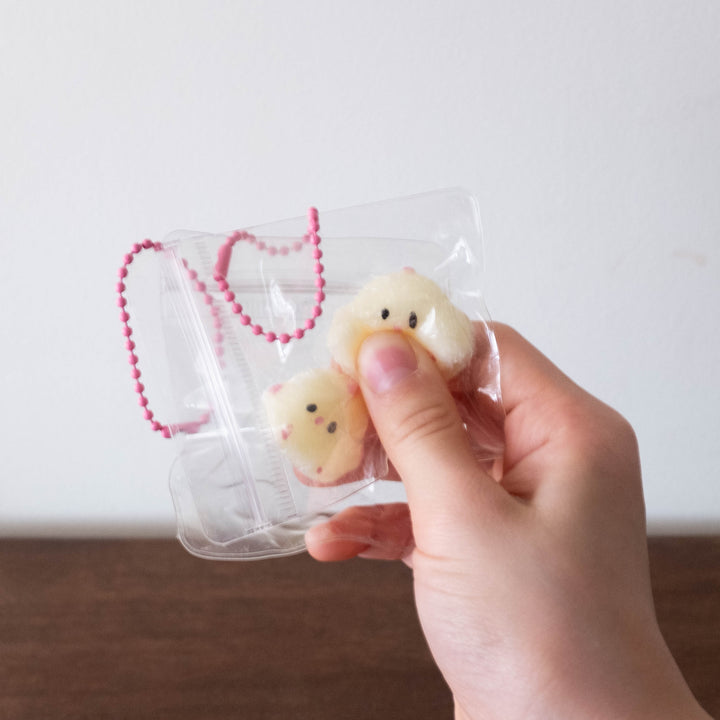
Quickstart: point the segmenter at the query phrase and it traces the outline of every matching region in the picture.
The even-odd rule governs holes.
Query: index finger
[[[501,323],[491,323],[497,343],[500,357],[500,377],[502,398],[507,416],[524,403],[540,401],[551,393],[555,395],[559,392],[570,395],[582,392],[579,387],[532,344],[511,327]]]

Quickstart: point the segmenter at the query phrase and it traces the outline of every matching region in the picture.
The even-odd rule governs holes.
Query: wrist
[[[618,665],[622,666],[619,673],[605,683],[598,683],[594,691],[577,700],[582,706],[582,712],[572,712],[564,717],[594,720],[712,720],[711,716],[704,711],[690,689],[656,625],[651,634],[653,639],[644,643],[628,643],[624,658],[618,653]]]

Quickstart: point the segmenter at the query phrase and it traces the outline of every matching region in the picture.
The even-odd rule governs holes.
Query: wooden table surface
[[[342,718],[451,719],[451,697],[428,653],[413,608],[410,571],[399,563],[356,561],[332,565],[318,564],[306,556],[251,563],[222,563],[193,559],[174,541],[85,541],[7,540],[0,542],[0,720],[127,719],[214,720],[236,718],[253,720]],[[720,718],[720,537],[650,539],[651,561],[659,620],[669,644],[697,697],[708,711]]]

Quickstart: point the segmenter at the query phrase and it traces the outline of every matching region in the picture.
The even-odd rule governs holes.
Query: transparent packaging
[[[365,409],[354,371],[354,357],[363,338],[378,328],[410,333],[435,356],[471,432],[478,460],[491,466],[502,454],[502,411],[497,350],[481,290],[481,228],[475,200],[463,190],[448,190],[346,209],[318,212],[319,229],[313,234],[312,215],[224,234],[175,232],[164,240],[159,254],[162,324],[174,415],[170,430],[180,447],[169,477],[181,542],[193,554],[216,559],[247,559],[286,555],[305,550],[304,534],[310,527],[351,506],[405,502],[403,484],[395,479]]]

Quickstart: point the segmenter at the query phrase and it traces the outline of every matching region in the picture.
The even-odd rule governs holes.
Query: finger
[[[360,555],[367,558],[395,560],[405,558],[410,552],[414,544],[408,506],[402,502],[383,505],[349,507],[328,521],[309,530],[305,538],[309,553],[316,559],[322,561],[346,560]]]
[[[498,345],[501,371],[500,373],[503,404],[508,415],[518,406],[532,400],[543,400],[549,396],[563,396],[584,393],[580,388],[532,344],[511,327],[500,323],[493,323],[492,328]]]
[[[385,332],[371,335],[361,346],[358,359],[361,388],[376,429],[389,456],[405,484],[418,543],[423,528],[458,521],[464,517],[477,520],[477,513],[492,508],[504,494],[494,481],[477,465],[469,440],[453,399],[433,360],[423,348],[411,343],[400,333]]]
[[[547,446],[562,426],[570,405],[576,404],[579,399],[589,397],[536,348],[516,331],[505,325],[494,323],[493,328],[499,349],[501,388],[503,403],[506,411],[505,428],[506,442],[504,464],[506,474],[541,448]]]
[[[494,325],[500,353],[502,394],[507,410],[506,427],[506,447],[502,485],[511,493],[544,502],[546,507],[561,504],[571,506],[573,499],[583,498],[597,490],[591,482],[593,478],[601,478],[601,486],[606,485],[606,478],[624,475],[611,465],[619,459],[637,464],[634,433],[625,420],[616,412],[578,386],[532,345],[515,331],[505,325]]]

